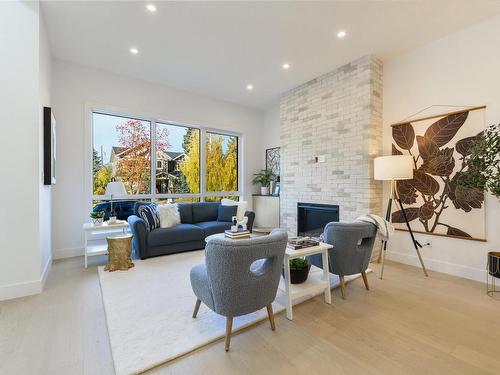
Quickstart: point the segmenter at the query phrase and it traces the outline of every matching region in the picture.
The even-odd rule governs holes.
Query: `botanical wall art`
[[[466,187],[458,183],[467,173],[467,164],[471,151],[472,142],[485,128],[484,106],[470,109],[392,125],[392,151],[393,155],[410,154],[414,161],[414,179],[398,181],[398,191],[413,230],[417,232],[479,240],[484,240],[485,236],[484,192],[482,189]],[[404,230],[404,219],[401,211],[397,207],[392,214],[392,220],[397,229]]]

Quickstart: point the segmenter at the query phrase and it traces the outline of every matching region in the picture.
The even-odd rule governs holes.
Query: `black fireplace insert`
[[[297,205],[297,235],[300,236],[319,237],[322,233],[326,224],[333,221],[338,222],[339,220],[339,205],[308,203],[299,202]]]

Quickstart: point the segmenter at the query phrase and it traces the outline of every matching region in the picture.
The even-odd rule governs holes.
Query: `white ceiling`
[[[309,80],[364,55],[372,53],[386,59],[500,13],[500,2],[463,0],[434,0],[430,1],[402,1],[379,2],[372,1],[316,2],[170,2],[150,1],[158,7],[154,15],[146,11],[145,2],[69,2],[43,1],[42,8],[54,57],[86,65],[257,108],[266,108],[276,100],[280,94]],[[347,30],[347,37],[340,41],[335,34],[341,29]],[[133,45],[141,51],[135,57],[128,51]],[[287,72],[281,68],[283,62],[289,62],[292,66]],[[253,84],[254,90],[250,92],[245,89],[248,83]]]

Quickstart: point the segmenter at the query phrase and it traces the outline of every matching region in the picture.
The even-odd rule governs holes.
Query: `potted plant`
[[[275,177],[273,173],[269,170],[265,169],[263,169],[258,173],[254,174],[255,178],[251,181],[256,185],[260,184],[261,186],[261,195],[269,195],[270,191],[270,189],[269,189],[271,181],[274,181]]]
[[[106,211],[92,211],[90,214],[90,216],[94,225],[102,225],[104,220],[105,212]]]
[[[500,124],[489,126],[486,130],[475,137],[464,147],[464,157],[467,168],[460,176],[457,182],[458,187],[462,190],[457,192],[466,194],[468,189],[479,189],[488,191],[500,200]]]
[[[307,280],[308,276],[311,266],[310,262],[304,258],[296,258],[291,260],[290,261],[290,282],[293,284],[299,284],[304,282]],[[284,276],[284,269],[282,272]]]
[[[465,197],[473,189],[477,189],[487,191],[500,200],[500,124],[489,126],[486,130],[470,140],[464,147],[464,157],[467,168],[460,176],[457,182],[456,194]],[[498,272],[500,253],[493,251],[489,251],[487,262],[489,275],[496,278],[500,278],[500,272]],[[492,291],[488,289],[488,295]]]

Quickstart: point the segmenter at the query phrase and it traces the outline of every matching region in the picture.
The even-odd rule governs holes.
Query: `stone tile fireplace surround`
[[[340,221],[347,221],[370,212],[380,215],[382,211],[382,184],[373,180],[373,157],[382,154],[382,63],[372,56],[365,56],[315,79],[284,94],[280,101],[281,177],[280,212],[281,224],[292,236],[297,234],[297,202],[340,205]]]

